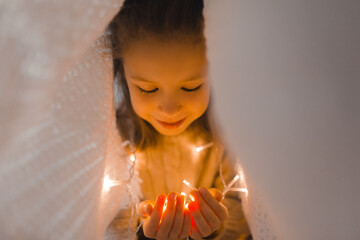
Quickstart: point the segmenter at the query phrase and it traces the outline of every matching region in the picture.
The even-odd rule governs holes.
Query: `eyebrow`
[[[156,82],[151,81],[141,77],[137,76],[130,76],[130,78],[135,79],[133,80],[140,81],[149,83],[153,83],[152,84]],[[204,76],[200,74],[189,78],[182,81],[180,82],[188,82],[193,81],[195,80],[203,77]]]

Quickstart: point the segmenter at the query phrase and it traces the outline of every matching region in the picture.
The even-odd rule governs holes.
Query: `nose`
[[[165,115],[169,117],[171,117],[175,115],[180,111],[181,107],[180,101],[179,100],[177,96],[171,95],[173,96],[166,96],[162,98],[159,104],[159,108],[161,112]]]

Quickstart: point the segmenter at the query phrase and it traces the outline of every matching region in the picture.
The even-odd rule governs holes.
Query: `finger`
[[[223,195],[221,191],[215,188],[210,188],[209,191],[212,196],[219,202],[221,202],[223,199]]]
[[[149,238],[154,238],[157,229],[161,219],[163,207],[165,202],[166,196],[162,194],[158,196],[153,210],[151,214],[149,219],[144,222],[143,228],[145,236]]]
[[[189,203],[188,207],[190,211],[192,218],[193,219],[195,224],[201,235],[206,237],[207,236],[211,234],[212,230],[210,226],[204,218],[202,214],[201,213],[199,204],[197,200],[194,201]]]
[[[192,216],[191,217],[191,224],[190,237],[193,239],[201,239],[202,237],[202,235],[198,229]]]
[[[156,236],[161,239],[165,239],[168,238],[169,233],[171,229],[172,224],[174,219],[176,206],[176,200],[177,194],[173,192],[169,194],[167,200],[167,205],[162,217],[160,226],[157,231]]]
[[[169,234],[169,238],[172,239],[178,239],[182,229],[184,217],[184,200],[185,200],[184,196],[180,195],[176,197],[176,207],[174,220]]]
[[[199,191],[201,195],[202,198],[213,211],[220,219],[222,221],[223,221],[227,218],[228,214],[227,208],[221,203],[218,202],[209,191],[205,188],[200,188]],[[211,190],[214,192],[215,192],[215,190]],[[216,192],[215,194],[217,194]]]
[[[182,239],[186,237],[190,234],[191,228],[191,216],[189,211],[188,210],[184,210],[184,219],[182,228],[179,238]]]
[[[149,217],[151,215],[154,208],[153,204],[147,204],[145,211],[147,215],[148,214]]]
[[[220,219],[208,205],[206,201],[204,201],[199,191],[191,191],[190,193],[195,199],[195,201],[198,201],[201,214],[207,223],[210,227],[210,232],[203,232],[201,227],[199,225],[198,228],[203,235],[204,233],[204,236],[208,236],[206,234],[210,235],[212,232],[220,227],[222,221]],[[214,202],[215,201],[218,205],[219,203],[211,196],[210,192],[209,194]],[[207,191],[207,189],[203,188],[204,189]]]
[[[138,213],[143,216],[145,217],[149,217],[151,215],[153,208],[154,203],[152,201],[148,200],[144,201],[140,203],[139,204],[137,208]]]

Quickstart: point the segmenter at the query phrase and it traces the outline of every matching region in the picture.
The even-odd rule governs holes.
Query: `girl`
[[[123,101],[117,111],[117,123],[122,138],[128,140],[135,149],[136,161],[135,167],[141,180],[140,187],[143,202],[139,205],[138,211],[147,217],[137,239],[182,239],[189,236],[194,239],[238,239],[249,232],[243,218],[239,196],[229,194],[223,201],[221,192],[210,187],[221,188],[220,173],[224,174],[225,181],[230,181],[235,175],[234,168],[227,159],[209,121],[209,108],[210,90],[207,74],[206,48],[204,35],[203,0],[125,0],[121,9],[110,25],[114,66],[114,73],[122,91]],[[129,218],[123,208],[108,229],[105,239],[123,239],[127,230]],[[183,182],[184,178],[200,189],[190,191],[193,200],[187,207],[183,206],[186,200],[179,192],[190,192]],[[219,173],[219,163],[221,159],[224,171]],[[205,149],[196,149],[195,146],[205,146]],[[168,205],[163,213],[165,201]]]

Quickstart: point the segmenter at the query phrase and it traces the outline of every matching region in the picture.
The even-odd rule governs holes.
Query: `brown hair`
[[[201,44],[205,47],[203,9],[204,5],[203,0],[125,0],[121,9],[109,25],[109,29],[111,33],[111,38],[113,61],[113,67],[115,84],[119,84],[123,97],[122,102],[116,113],[117,121],[117,126],[123,139],[131,140],[135,147],[142,149],[155,144],[160,134],[150,124],[139,117],[134,111],[131,104],[129,91],[125,77],[122,56],[132,43],[148,37],[154,38],[158,41],[165,42],[179,39],[186,41],[190,41],[195,44]],[[208,118],[208,109],[202,116],[192,123],[189,127],[197,130],[207,132],[212,138],[212,133]]]

